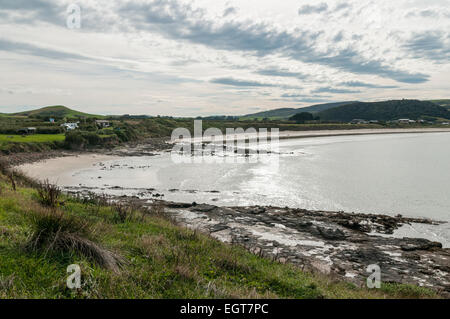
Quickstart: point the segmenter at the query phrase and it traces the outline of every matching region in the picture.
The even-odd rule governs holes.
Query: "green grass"
[[[44,143],[60,141],[64,141],[66,135],[62,134],[45,134],[23,135],[25,136],[20,135],[16,135],[0,134],[0,143]]]
[[[50,150],[63,148],[64,146],[65,134],[42,134],[28,135],[24,136],[18,135],[0,134],[0,154],[22,153],[25,152],[39,152],[50,151]]]
[[[154,207],[149,214],[130,208],[125,218],[119,218],[117,208],[89,201],[84,201],[64,196],[55,211],[40,205],[36,189],[20,186],[16,193],[12,190],[5,176],[0,175],[0,298],[411,298],[437,297],[433,292],[419,287],[400,285],[385,285],[379,290],[370,290],[334,280],[326,276],[304,272],[292,265],[285,265],[253,255],[240,247],[227,245],[202,234],[175,225],[163,215],[161,207]],[[65,231],[76,232],[71,225],[77,225],[76,219],[89,225],[89,231],[78,234],[94,242],[99,248],[121,257],[126,261],[118,272],[104,267],[74,246],[62,246],[57,250],[29,249],[30,238],[49,223],[55,228],[56,220],[36,223],[36,216],[42,213],[51,214],[56,212],[71,222],[63,222]],[[82,289],[72,291],[66,287],[66,267],[71,264],[80,264],[82,271]]]

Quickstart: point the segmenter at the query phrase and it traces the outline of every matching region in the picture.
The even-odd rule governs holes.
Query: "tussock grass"
[[[92,237],[92,231],[89,223],[73,216],[69,216],[56,210],[37,210],[31,214],[32,235],[27,244],[27,247],[32,250],[42,250],[46,253],[66,253],[74,252],[79,254],[96,263],[101,266],[114,271],[119,271],[120,265],[124,263],[123,258],[103,248],[87,238]]]

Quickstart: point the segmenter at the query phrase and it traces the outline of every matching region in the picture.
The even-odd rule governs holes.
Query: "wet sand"
[[[29,177],[40,180],[48,179],[52,183],[58,184],[60,178],[66,182],[71,181],[73,172],[88,168],[97,163],[104,161],[120,158],[119,156],[115,156],[100,154],[80,154],[82,155],[67,156],[65,157],[53,158],[38,162],[25,164],[15,167]]]

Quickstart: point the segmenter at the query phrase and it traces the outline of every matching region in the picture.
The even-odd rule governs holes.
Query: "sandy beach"
[[[78,155],[53,158],[37,162],[25,164],[15,167],[29,177],[40,180],[48,179],[52,183],[58,184],[58,180],[70,181],[72,176],[72,172],[86,168],[103,161],[112,160],[119,158],[118,156],[114,156],[101,154],[82,154]]]

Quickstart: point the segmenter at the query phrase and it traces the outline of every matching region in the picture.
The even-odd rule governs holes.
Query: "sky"
[[[270,0],[148,0],[122,1],[100,0],[0,0],[0,112],[16,112],[49,105],[64,105],[85,112],[100,114],[137,114],[183,116],[214,115],[240,115],[284,107],[300,107],[336,101],[375,101],[391,99],[431,99],[450,98],[450,0],[376,0],[372,1]]]

